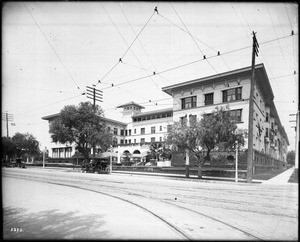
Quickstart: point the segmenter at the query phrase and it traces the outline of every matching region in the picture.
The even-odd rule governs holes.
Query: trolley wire
[[[59,60],[66,71],[71,79],[75,84],[77,88],[77,89],[81,91],[81,90],[77,83],[74,79],[71,74],[66,67],[65,64],[64,64],[59,56],[56,51],[47,38],[40,26],[32,14],[27,7],[23,1],[23,4],[27,11],[30,15],[39,29],[42,34],[47,42],[58,59]]]

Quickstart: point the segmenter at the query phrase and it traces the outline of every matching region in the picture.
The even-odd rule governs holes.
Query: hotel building
[[[107,125],[115,136],[113,146],[114,151],[120,154],[127,153],[133,154],[137,157],[145,156],[150,144],[154,142],[163,142],[174,121],[188,122],[192,118],[201,118],[202,114],[211,112],[218,106],[228,106],[230,110],[230,114],[236,119],[238,129],[243,130],[248,130],[251,67],[247,67],[215,75],[176,84],[162,88],[161,90],[173,97],[173,106],[170,108],[147,112],[142,112],[143,106],[133,102],[127,103],[117,107],[122,109],[123,118],[122,122],[105,118]],[[255,68],[254,104],[253,137],[253,147],[255,151],[255,160],[254,164],[261,165],[274,165],[274,160],[277,162],[286,162],[287,147],[289,143],[287,135],[280,121],[274,102],[274,95],[265,69],[263,64],[257,64]],[[50,157],[55,158],[66,158],[72,156],[75,152],[74,148],[56,144],[54,144],[50,151]],[[50,122],[57,114],[41,118]],[[266,155],[273,159],[265,159]],[[247,148],[247,136],[246,143],[245,148]]]

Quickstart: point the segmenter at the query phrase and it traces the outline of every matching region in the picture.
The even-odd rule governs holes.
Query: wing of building
[[[120,155],[129,153],[138,158],[146,155],[150,144],[155,142],[159,143],[163,141],[174,121],[187,121],[191,118],[201,118],[202,113],[209,113],[213,111],[216,106],[228,106],[232,115],[236,120],[238,128],[248,130],[248,124],[250,88],[251,67],[246,67],[212,76],[188,81],[161,88],[163,91],[173,97],[173,106],[169,108],[153,111],[141,112],[144,107],[134,102],[130,102],[119,106],[116,108],[122,108],[123,120],[119,121],[111,119],[104,118],[109,128],[115,136],[114,147],[115,151]],[[259,64],[255,66],[255,80],[254,103],[254,128],[254,148],[257,160],[260,154],[264,154],[281,161],[286,161],[287,147],[289,144],[288,138],[284,128],[281,123],[274,102],[274,95],[265,69],[263,64]],[[54,143],[50,150],[50,157],[60,159],[68,158],[73,156],[75,152],[74,147]],[[41,118],[50,122],[59,115],[58,114],[47,116]]]

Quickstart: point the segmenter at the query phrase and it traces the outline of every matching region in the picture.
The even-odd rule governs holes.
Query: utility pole
[[[238,182],[238,141],[235,141],[236,147],[236,157],[235,172],[235,182]]]
[[[94,115],[96,115],[96,101],[103,102],[102,99],[103,95],[103,91],[99,90],[94,87],[92,87],[86,86],[87,90],[86,95],[86,97],[93,100],[93,105]],[[93,150],[93,156],[95,160],[95,146],[94,144],[92,148]]]
[[[13,122],[13,115],[8,113],[9,112],[4,112],[6,113],[2,113],[2,120],[5,121],[6,121],[7,136],[8,138],[9,136],[9,127],[8,122]]]
[[[252,183],[253,163],[253,156],[254,158],[253,151],[253,123],[254,103],[253,96],[254,96],[255,76],[255,55],[258,56],[258,47],[259,47],[255,34],[254,30],[252,33],[253,35],[252,57],[252,69],[250,84],[250,88],[249,107],[249,111],[248,132],[248,145],[247,166],[247,181],[248,183]]]

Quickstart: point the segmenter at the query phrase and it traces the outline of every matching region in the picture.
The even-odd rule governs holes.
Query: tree
[[[217,107],[211,114],[203,114],[201,120],[191,119],[188,125],[182,122],[175,122],[173,125],[172,130],[167,137],[167,142],[173,149],[181,152],[185,152],[196,157],[199,164],[198,175],[200,179],[202,176],[202,166],[205,161],[210,159],[210,152],[215,149],[226,151],[230,151],[234,149],[236,139],[240,147],[244,145],[244,139],[243,134],[237,133],[237,128],[236,121],[230,115],[228,106],[226,109]]]
[[[105,122],[103,118],[103,111],[97,104],[94,109],[93,105],[89,102],[81,102],[78,106],[72,105],[65,106],[61,111],[58,117],[50,123],[50,127],[49,131],[51,135],[53,142],[68,143],[73,144],[71,143],[76,143],[76,150],[83,155],[86,160],[88,161],[91,147],[96,146],[100,146],[103,151],[105,151],[111,146],[112,142],[112,136],[111,132],[107,130]]]
[[[35,156],[40,154],[39,143],[33,135],[28,133],[23,134],[18,132],[11,139],[16,148],[15,153],[18,158],[24,157],[25,156],[30,157]]]
[[[288,151],[286,159],[288,164],[294,166],[295,164],[295,151],[293,150],[289,151]]]
[[[2,160],[6,160],[10,161],[10,160],[16,153],[16,147],[14,143],[13,143],[11,138],[9,137],[2,137]]]
[[[149,148],[150,150],[150,152],[149,157],[150,155],[152,159],[157,159],[157,161],[160,161],[160,159],[170,159],[172,155],[171,152],[171,151],[166,144],[160,143],[151,143]]]

